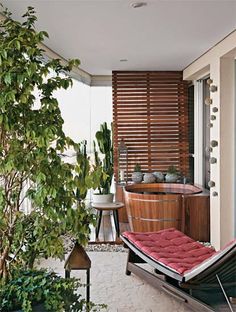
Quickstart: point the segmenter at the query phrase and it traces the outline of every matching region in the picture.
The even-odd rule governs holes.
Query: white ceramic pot
[[[132,181],[135,183],[141,183],[143,179],[143,176],[142,172],[133,172],[132,175]]]
[[[167,173],[165,177],[166,182],[172,183],[177,181],[178,179],[178,175],[169,173]]]
[[[93,194],[92,199],[93,203],[111,203],[113,202],[114,194],[110,193],[111,194]]]

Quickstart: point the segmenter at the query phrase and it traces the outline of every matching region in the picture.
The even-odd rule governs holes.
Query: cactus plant
[[[86,198],[88,189],[92,187],[92,188],[96,188],[98,184],[94,178],[94,176],[95,172],[91,171],[90,159],[87,154],[87,141],[85,140],[78,144],[78,148],[76,150],[76,157],[77,163],[75,168],[78,176],[76,179],[76,197],[79,202],[85,199]]]
[[[98,155],[98,153],[96,147],[96,143],[94,140],[94,147],[95,165],[98,166],[102,164],[103,172],[100,183],[99,192],[101,194],[109,194],[110,192],[111,185],[113,176],[113,153],[112,134],[112,130],[108,129],[107,124],[105,121],[104,123],[100,125],[100,130],[96,132],[96,140],[100,151],[104,156],[103,160],[101,161]]]

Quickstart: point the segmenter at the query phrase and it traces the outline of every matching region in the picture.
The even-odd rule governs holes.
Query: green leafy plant
[[[134,172],[141,172],[141,166],[137,163],[136,165],[135,163]]]
[[[100,177],[100,185],[98,188],[100,194],[109,194],[110,192],[111,185],[114,171],[113,170],[113,150],[112,135],[112,131],[107,127],[107,123],[105,121],[104,123],[100,125],[100,130],[96,132],[96,139],[100,152],[104,157],[102,161],[100,160],[96,147],[96,143],[94,140],[94,148],[95,164],[96,170],[99,170],[102,166],[102,171]]]
[[[11,14],[5,10],[6,19],[0,22],[0,283],[7,283],[13,269],[17,265],[32,267],[35,258],[40,252],[42,255],[62,258],[64,254],[63,244],[61,236],[66,233],[73,235],[78,242],[84,244],[88,241],[90,230],[89,225],[95,221],[94,215],[86,208],[83,201],[78,201],[77,190],[80,173],[76,172],[76,166],[62,160],[60,155],[69,148],[79,149],[78,145],[65,135],[62,128],[63,121],[57,100],[54,96],[54,91],[61,88],[66,89],[72,85],[72,80],[61,73],[69,72],[73,66],[78,66],[79,60],[71,60],[65,67],[56,59],[46,61],[43,57],[43,51],[39,46],[48,35],[45,31],[36,32],[34,24],[37,19],[33,8],[29,7],[27,11],[23,16],[23,22],[18,22],[11,19]],[[23,212],[30,201],[32,208],[27,215]],[[37,103],[35,95],[38,91],[38,98]],[[27,256],[32,257],[26,262]]]
[[[98,311],[105,306],[103,305],[95,306],[94,304],[86,302],[75,290],[82,286],[78,280],[74,278],[67,279],[63,278],[52,272],[48,272],[44,270],[30,270],[26,271],[22,270],[14,270],[11,278],[6,285],[0,289],[0,311],[13,311],[21,309],[25,312],[29,312],[33,311],[33,307],[40,304],[41,311],[56,312],[54,311],[61,312],[68,311],[72,312],[81,311]]]

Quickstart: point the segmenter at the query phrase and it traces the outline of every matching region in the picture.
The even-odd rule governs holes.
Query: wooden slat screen
[[[169,165],[175,165],[180,172],[184,175],[188,175],[189,168],[188,123],[187,82],[182,80],[182,72],[170,72],[140,71],[136,72],[126,71],[115,71],[112,75],[113,101],[114,151],[114,165],[116,182],[118,177],[118,146],[121,139],[123,138],[128,148],[128,176],[130,180],[135,163],[140,163],[143,172],[150,172],[159,171],[166,172]],[[126,170],[126,166],[123,162],[119,168]]]

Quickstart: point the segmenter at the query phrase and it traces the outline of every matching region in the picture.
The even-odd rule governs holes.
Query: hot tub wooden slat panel
[[[206,242],[210,241],[210,200],[209,195],[204,194],[201,196],[186,196],[184,199],[185,215],[184,228],[184,232],[189,236],[196,240]]]
[[[182,195],[165,195],[163,198],[163,195],[142,194],[132,193],[126,194],[127,212],[129,221],[132,229],[133,230],[142,232],[147,231],[157,231],[169,227],[176,227],[177,229],[181,229],[181,216],[182,208],[181,201]]]
[[[116,201],[120,202],[125,203],[124,192],[124,186],[122,185],[117,185],[116,183]],[[119,220],[120,222],[124,222],[127,223],[128,221],[126,206],[124,204],[124,207],[120,208],[118,211],[119,216]]]

